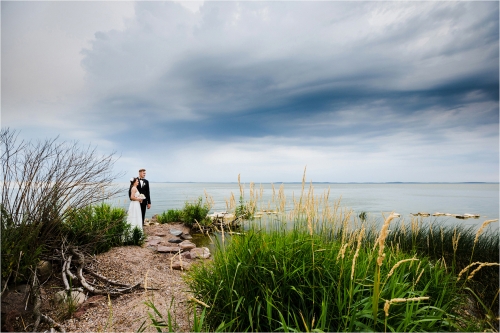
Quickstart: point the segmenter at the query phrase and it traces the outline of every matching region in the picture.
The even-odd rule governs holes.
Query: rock
[[[158,252],[163,253],[176,253],[180,251],[182,249],[179,247],[174,247],[162,246],[158,246],[157,249]]]
[[[182,241],[181,239],[177,238],[172,238],[174,239],[169,239],[168,242],[171,243],[181,243]]]
[[[175,229],[170,229],[170,233],[175,236],[180,236],[183,232],[181,230]]]
[[[158,236],[148,236],[146,240],[148,242],[152,240],[159,240],[162,238]]]
[[[194,248],[190,250],[190,257],[193,259],[198,258],[202,259],[206,259],[210,257],[210,252],[208,248],[206,247],[203,247],[199,248]]]
[[[176,261],[171,264],[171,268],[177,270],[186,270],[190,269],[191,265],[190,263],[183,261]]]
[[[423,217],[427,217],[431,215],[430,214],[426,212],[419,212],[418,215]]]
[[[185,259],[192,259],[191,254],[190,252],[184,252],[180,255]]]
[[[20,316],[24,316],[26,317],[31,315],[33,311],[33,304],[30,302],[25,302],[29,296],[29,292],[30,288],[29,285],[23,284],[24,285],[19,285],[14,289],[7,289],[1,299],[1,310],[2,332],[17,332],[14,328]]]
[[[188,233],[184,233],[180,235],[180,238],[186,240],[191,240],[192,238],[192,236]]]
[[[192,249],[196,248],[196,245],[193,243],[187,240],[185,240],[179,244],[180,248],[184,251],[188,251]]]
[[[439,212],[434,212],[436,213],[432,214],[432,216],[443,216],[447,214]]]
[[[168,235],[164,232],[157,232],[155,235],[160,237],[164,237]]]
[[[48,261],[43,261],[43,260],[39,262],[37,266],[38,274],[39,272],[41,282],[43,282],[47,279],[49,278],[52,273],[52,264]]]
[[[153,240],[147,242],[147,246],[153,246],[158,245],[161,241],[157,239]]]
[[[79,306],[85,301],[86,297],[84,293],[79,291],[72,291],[70,295],[65,291],[63,290],[64,291],[57,292],[54,296],[54,301],[58,304],[71,301],[70,300],[70,299],[73,301],[75,306]]]

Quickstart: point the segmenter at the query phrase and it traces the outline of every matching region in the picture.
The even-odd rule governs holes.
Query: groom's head
[[[140,169],[139,172],[139,178],[145,178],[146,174],[146,170],[144,169]]]

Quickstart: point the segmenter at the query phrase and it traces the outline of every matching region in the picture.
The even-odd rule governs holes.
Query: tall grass
[[[212,261],[194,267],[186,276],[186,281],[197,299],[207,304],[205,322],[212,331],[222,323],[231,323],[224,327],[228,331],[437,331],[478,330],[485,328],[480,321],[471,321],[463,310],[475,290],[471,280],[457,279],[458,267],[469,264],[473,248],[472,258],[492,263],[498,262],[498,236],[482,234],[478,238],[472,230],[448,229],[435,225],[426,228],[418,221],[412,221],[409,226],[395,222],[392,215],[386,218],[381,230],[376,232],[376,224],[356,219],[350,211],[341,208],[337,201],[331,208],[328,202],[328,193],[316,197],[312,185],[306,191],[304,179],[300,197],[293,198],[294,207],[287,215],[264,227],[253,224],[244,235],[234,235],[229,242],[221,241],[217,243],[217,250]],[[468,275],[483,281],[479,274],[485,274],[490,269],[496,269],[496,286],[494,272],[484,287],[484,292],[489,291],[498,301],[498,266],[478,263]],[[285,207],[282,196],[275,204],[278,210]]]

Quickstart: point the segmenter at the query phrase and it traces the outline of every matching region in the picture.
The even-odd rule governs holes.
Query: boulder
[[[191,265],[191,264],[185,261],[176,261],[171,264],[171,268],[177,270],[186,270],[190,269]]]
[[[157,249],[158,252],[163,253],[176,253],[180,251],[182,249],[179,247],[174,247],[162,246],[158,246]]]
[[[73,301],[75,306],[80,306],[85,301],[86,297],[84,293],[79,291],[72,291],[69,295],[65,290],[58,292],[54,295],[54,302],[58,304],[68,302],[71,300]]]
[[[192,259],[191,254],[190,252],[182,252],[181,256],[185,259]]]
[[[202,259],[206,259],[210,257],[210,252],[208,248],[206,247],[203,247],[199,248],[194,248],[190,250],[190,257],[193,259],[198,258]]]
[[[192,249],[196,248],[196,245],[193,243],[187,240],[185,240],[179,244],[180,248],[184,251],[188,251]]]
[[[184,233],[180,235],[180,238],[184,240],[191,240],[193,237],[188,233]]]
[[[43,282],[47,279],[49,278],[52,273],[52,265],[49,261],[45,261],[43,260],[38,263],[37,268],[38,272],[40,276],[40,281]]]

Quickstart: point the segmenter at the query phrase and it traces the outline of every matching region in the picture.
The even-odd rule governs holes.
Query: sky
[[[240,173],[242,182],[301,182],[305,167],[308,182],[499,182],[499,2],[439,1],[393,2],[365,1],[233,1],[43,2],[1,1],[1,126],[18,130],[22,139],[35,140],[55,137],[97,147],[101,154],[116,153],[115,172],[124,174],[116,180],[126,180],[136,175],[139,168],[147,168],[147,178],[153,182],[236,182]]]

